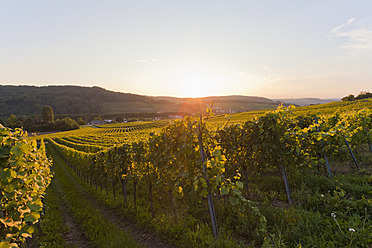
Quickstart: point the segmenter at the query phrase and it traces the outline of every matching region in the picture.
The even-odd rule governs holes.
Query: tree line
[[[359,100],[363,99],[372,98],[372,93],[371,93],[367,91],[362,91],[359,95],[355,97],[353,94],[349,94],[349,95],[342,98],[341,100],[344,101],[352,101]]]
[[[36,132],[59,131],[66,131],[80,128],[80,125],[85,125],[86,121],[81,118],[74,120],[69,117],[65,117],[60,119],[54,120],[54,115],[53,110],[51,106],[45,105],[42,109],[40,116],[26,117],[25,116],[21,117],[17,117],[12,113],[6,120],[0,119],[0,124],[8,127],[13,129],[16,128],[21,128],[26,131],[31,132]]]

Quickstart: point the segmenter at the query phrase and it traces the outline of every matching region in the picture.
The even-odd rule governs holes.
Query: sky
[[[309,1],[287,0],[125,0],[48,0],[0,0],[0,85],[66,85],[99,86],[109,90],[146,95],[188,97],[227,95],[243,95],[273,98],[300,98],[305,97],[338,98],[351,94],[357,95],[362,91],[372,91],[372,1],[360,0],[315,0]]]

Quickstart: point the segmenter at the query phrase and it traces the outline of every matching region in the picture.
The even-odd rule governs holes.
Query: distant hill
[[[322,104],[331,102],[342,101],[339,99],[328,99],[310,98],[296,98],[292,99],[274,99],[274,101],[277,101],[282,102],[288,104],[292,104],[302,106],[304,106],[316,104]]]
[[[276,102],[267,98],[262,97],[250,96],[233,95],[231,96],[214,96],[199,98],[187,98],[165,97],[152,97],[159,100],[171,102],[174,104],[178,105],[178,109],[183,112],[189,112],[188,109],[193,109],[192,112],[199,111],[200,108],[205,110],[205,106],[213,106],[214,112],[218,114],[227,113],[233,113],[247,111],[265,109],[269,109],[276,108],[281,102]]]
[[[0,116],[6,117],[12,114],[17,116],[30,115],[39,115],[44,105],[49,105],[53,108],[55,115],[90,114],[111,114],[149,112],[154,113],[161,112],[194,113],[204,111],[207,105],[211,105],[212,101],[215,112],[220,113],[237,112],[264,109],[276,108],[279,103],[263,97],[243,96],[222,96],[199,98],[154,97],[125,93],[111,91],[98,87],[64,86],[0,86]]]
[[[148,109],[153,105],[160,102],[145,96],[109,91],[99,87],[60,86],[45,86],[41,87],[31,86],[0,86],[0,116],[6,116],[11,114],[20,115],[31,115],[40,114],[41,110],[44,105],[50,105],[56,114],[100,114],[124,111],[128,112],[139,111],[144,111]]]

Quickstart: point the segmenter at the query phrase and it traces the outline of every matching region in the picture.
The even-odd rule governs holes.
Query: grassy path
[[[64,193],[65,193],[61,184],[58,177],[55,177],[53,187],[55,191],[59,198],[60,206],[60,210],[62,218],[64,224],[67,228],[67,231],[62,236],[65,240],[69,248],[70,247],[86,248],[90,247],[89,245],[89,241],[82,231],[79,226],[74,220],[70,209],[69,208],[69,204]]]
[[[53,150],[49,149],[54,161],[53,166],[55,173],[54,180],[57,180],[56,187],[59,195],[68,205],[63,207],[69,213],[71,213],[72,221],[67,219],[66,220],[71,223],[78,223],[78,225],[71,235],[64,236],[70,244],[72,243],[79,247],[131,247],[135,248],[144,246],[139,245],[129,234],[106,219],[103,215],[100,210],[91,205],[89,198],[88,193],[75,177],[66,167],[64,162]],[[80,231],[84,234],[85,238],[79,235]]]
[[[44,213],[40,223],[40,227],[33,238],[31,248],[46,247],[61,248],[80,247],[84,248],[89,247],[87,238],[84,235],[79,226],[73,219],[71,211],[68,209],[69,205],[66,199],[65,193],[58,178],[59,177],[54,177],[46,192],[46,196],[44,199]]]
[[[133,223],[127,220],[121,215],[102,203],[92,195],[86,185],[83,185],[75,174],[70,170],[62,159],[50,147],[48,150],[53,157],[54,162],[53,167],[55,172],[54,179],[54,185],[55,191],[61,199],[61,211],[65,225],[69,227],[69,231],[63,235],[69,246],[82,247],[82,248],[91,247],[128,247],[171,248],[171,246],[165,243],[155,235],[143,230]]]

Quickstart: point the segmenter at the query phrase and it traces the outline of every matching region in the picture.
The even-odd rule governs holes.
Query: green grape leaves
[[[0,190],[1,194],[0,203],[0,247],[17,247],[24,242],[26,238],[31,236],[34,230],[32,226],[39,220],[42,207],[41,197],[44,195],[46,189],[50,182],[52,175],[50,171],[51,162],[46,158],[45,153],[38,150],[35,142],[26,140],[26,134],[20,130],[11,131],[5,128],[0,128],[1,140],[1,167],[3,168],[0,172]]]

